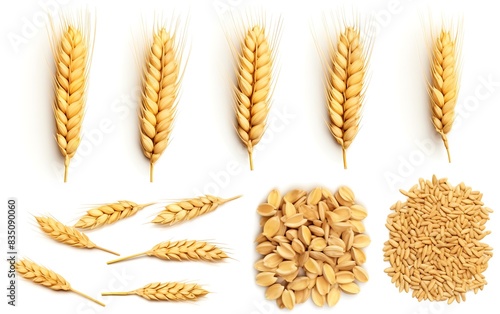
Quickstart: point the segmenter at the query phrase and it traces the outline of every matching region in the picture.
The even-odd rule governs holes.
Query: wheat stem
[[[448,140],[446,134],[442,133],[440,133],[445,147],[446,149],[449,163],[451,163],[451,157],[449,147]]]
[[[67,182],[68,171],[70,162],[70,160],[69,156],[67,156],[65,157],[64,168],[64,182]]]
[[[253,150],[249,150],[248,152],[249,158],[250,170],[254,171],[252,170],[254,170],[253,157]]]
[[[347,169],[347,162],[346,155],[346,151],[345,147],[342,147],[343,161],[344,169]]]
[[[95,246],[95,248],[103,251],[106,252],[119,256],[121,255],[115,252],[99,246]]]
[[[120,292],[104,292],[100,294],[103,296],[123,296],[135,294],[133,291],[122,292],[118,291]]]
[[[146,255],[151,251],[148,251],[144,252],[135,254],[120,258],[113,260],[107,262],[108,265],[131,259],[142,256]]]
[[[154,166],[154,163],[151,162],[150,165],[150,182],[153,182]]]
[[[100,301],[93,298],[75,289],[71,288],[70,290],[75,293],[79,294],[79,295],[104,307],[105,307],[105,304],[101,302]]]

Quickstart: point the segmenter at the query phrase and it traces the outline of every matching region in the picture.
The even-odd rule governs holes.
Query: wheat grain
[[[260,141],[265,131],[267,118],[269,111],[272,80],[272,73],[274,58],[272,51],[273,48],[268,39],[265,27],[259,25],[255,25],[249,28],[241,42],[241,50],[238,56],[238,64],[237,87],[235,91],[235,99],[236,103],[235,108],[237,124],[237,131],[240,138],[246,147],[249,155],[250,169],[253,170],[253,152],[254,148]]]
[[[293,190],[282,196],[276,189],[270,192],[265,203],[259,205],[257,211],[261,217],[262,231],[256,239],[256,251],[264,256],[254,264],[258,272],[255,283],[266,288],[266,299],[276,300],[278,307],[291,309],[297,304],[305,302],[310,296],[318,307],[327,304],[332,307],[339,301],[341,291],[354,294],[359,292],[359,287],[355,282],[368,282],[368,273],[360,266],[367,260],[361,249],[369,245],[370,239],[364,232],[363,220],[367,215],[366,209],[355,202],[355,196],[351,189],[342,185],[334,194],[325,189],[317,188],[308,193],[301,190]]]
[[[150,161],[150,181],[153,182],[153,169],[155,164],[168,145],[170,136],[173,126],[176,111],[177,97],[180,80],[180,51],[178,51],[175,39],[175,35],[169,32],[164,27],[154,32],[151,47],[148,52],[146,62],[143,73],[143,87],[142,98],[139,115],[140,126],[141,144],[144,154]]]
[[[132,291],[124,292],[103,292],[101,296],[114,296],[137,295],[148,300],[159,301],[195,301],[209,293],[207,290],[196,284],[173,282],[166,282],[164,283],[156,282],[148,284],[141,288]]]
[[[465,301],[465,293],[472,290],[476,293],[484,288],[487,283],[483,272],[487,269],[489,260],[492,256],[492,248],[480,241],[491,232],[485,230],[485,224],[492,210],[484,206],[481,193],[474,191],[463,183],[453,187],[446,179],[438,179],[434,175],[431,181],[420,179],[419,184],[414,186],[408,191],[400,191],[408,198],[404,203],[398,202],[391,207],[391,212],[388,216],[386,226],[389,231],[389,240],[384,243],[384,260],[391,264],[385,271],[400,291],[413,291],[412,296],[420,300],[458,302]],[[355,276],[362,275],[357,268]]]
[[[172,225],[183,221],[187,221],[215,210],[221,205],[238,198],[242,196],[237,196],[232,198],[226,199],[209,195],[193,199],[189,199],[172,204],[166,206],[164,210],[159,213],[151,222],[155,223],[168,225]]]
[[[53,111],[56,124],[56,140],[60,151],[64,158],[64,182],[67,182],[68,170],[71,158],[75,155],[81,139],[80,136],[84,115],[86,99],[87,78],[90,66],[90,59],[91,44],[93,40],[90,35],[90,17],[87,13],[86,19],[75,19],[74,23],[67,20],[61,24],[60,37],[52,23],[52,47],[55,63],[55,76],[54,80],[55,98],[53,105]]]
[[[90,249],[95,248],[115,255],[119,255],[119,254],[104,248],[98,246],[89,239],[87,235],[79,231],[75,228],[70,226],[66,226],[60,222],[50,217],[35,217],[42,231],[46,233],[50,237],[55,240],[59,242],[79,248],[86,248]]]
[[[328,69],[327,94],[327,107],[329,115],[329,128],[331,133],[342,149],[344,166],[345,170],[347,168],[346,151],[349,147],[356,136],[358,132],[362,106],[364,95],[365,84],[364,80],[367,64],[367,50],[364,50],[361,37],[360,30],[354,27],[346,27],[344,31],[339,35],[336,49],[331,44],[329,53],[331,62]]]
[[[432,121],[436,131],[440,134],[447,151],[449,163],[451,159],[448,142],[447,135],[451,130],[455,115],[454,110],[457,101],[459,89],[458,74],[458,49],[457,42],[458,30],[455,36],[448,30],[442,29],[439,36],[434,40],[432,51],[431,70],[431,81],[428,86],[429,90],[431,110],[432,114]]]
[[[170,241],[162,242],[156,245],[151,249],[145,252],[132,255],[107,262],[111,264],[118,262],[145,255],[152,256],[165,260],[183,261],[194,260],[213,262],[221,260],[228,257],[225,253],[214,245],[206,242],[191,240],[183,240],[179,241]]]
[[[87,211],[86,215],[82,216],[73,227],[84,229],[92,229],[108,224],[112,224],[122,219],[135,215],[139,211],[148,206],[149,206],[155,203],[142,204],[140,205],[130,201],[118,201],[117,203],[113,203],[102,205]]]
[[[36,264],[30,260],[26,259],[21,260],[16,262],[15,267],[17,272],[23,277],[36,283],[49,288],[56,291],[71,291],[76,293],[102,306],[106,306],[103,303],[83,293],[72,288],[68,282],[60,275],[51,270],[44,267]]]

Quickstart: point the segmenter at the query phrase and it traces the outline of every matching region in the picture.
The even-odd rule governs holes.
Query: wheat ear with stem
[[[458,96],[459,89],[458,74],[457,40],[448,30],[442,29],[439,36],[434,39],[432,51],[431,70],[431,81],[428,86],[429,90],[432,116],[432,121],[436,131],[440,134],[447,152],[449,162],[451,162],[451,157],[449,148],[447,135],[451,130],[455,115],[454,111]]]
[[[182,240],[180,241],[170,241],[162,242],[154,246],[152,249],[145,252],[135,254],[110,261],[106,264],[112,264],[137,257],[146,255],[149,256],[153,256],[163,260],[186,261],[193,260],[215,262],[213,261],[218,261],[228,257],[223,251],[212,244],[203,241],[187,240]]]
[[[207,195],[202,197],[186,200],[172,204],[167,205],[151,222],[166,225],[172,225],[184,221],[190,220],[215,210],[221,205],[238,198],[242,196],[238,196],[227,199],[209,195]]]
[[[98,246],[89,239],[87,235],[79,231],[75,227],[67,226],[56,220],[50,217],[35,217],[42,231],[46,233],[48,236],[57,241],[74,247],[81,248],[86,248],[91,249],[95,248],[119,256],[119,254],[104,248]]]
[[[106,306],[103,303],[71,287],[69,283],[60,275],[51,270],[44,267],[36,264],[28,259],[23,259],[16,262],[15,267],[17,272],[23,277],[36,283],[49,288],[56,291],[70,291],[78,294],[102,306]]]
[[[88,29],[90,25],[89,16],[87,16],[87,21],[83,23],[83,19],[77,19],[78,22],[72,23],[65,21],[62,26],[61,34],[60,38],[56,38],[56,32],[53,24],[52,27],[52,47],[56,68],[54,81],[55,95],[55,99],[53,105],[53,111],[56,124],[56,138],[59,149],[64,158],[64,182],[67,182],[68,170],[71,158],[75,155],[81,139],[80,136],[85,109],[87,80],[90,64],[90,50],[92,38]]]
[[[144,154],[150,161],[150,181],[153,182],[154,165],[160,157],[168,145],[175,118],[177,101],[180,79],[179,71],[180,65],[180,58],[176,50],[175,35],[162,28],[154,32],[151,47],[148,52],[145,66],[143,72],[143,88],[141,104],[139,113],[140,133],[141,146]]]
[[[119,201],[115,203],[105,204],[92,209],[88,210],[86,214],[80,218],[74,226],[74,227],[82,229],[92,229],[109,224],[112,224],[118,221],[123,219],[135,215],[139,211],[146,207],[154,204],[155,203],[141,204],[137,204],[133,202],[129,201]]]
[[[137,295],[148,300],[161,301],[195,301],[209,293],[209,292],[204,289],[200,286],[196,284],[192,284],[175,282],[166,282],[164,283],[157,282],[148,284],[141,288],[132,291],[124,292],[103,292],[101,296],[114,296]]]

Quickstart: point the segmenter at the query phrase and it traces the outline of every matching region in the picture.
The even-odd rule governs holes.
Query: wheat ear
[[[457,100],[459,88],[457,70],[458,72],[456,39],[452,37],[451,33],[443,29],[438,38],[435,39],[432,50],[431,73],[432,78],[429,86],[430,100],[432,116],[432,121],[436,131],[440,134],[447,152],[449,163],[451,159],[448,142],[447,135],[451,130],[455,115],[454,111]]]
[[[56,138],[59,149],[64,158],[64,182],[67,182],[68,170],[71,158],[74,156],[80,143],[80,135],[84,114],[86,98],[87,77],[90,65],[89,47],[91,39],[87,32],[83,29],[89,26],[84,23],[72,24],[64,23],[62,34],[59,40],[56,40],[54,35],[53,51],[56,69],[54,82],[55,92],[55,100],[53,104],[53,110],[56,123]]]
[[[241,196],[225,199],[209,195],[207,195],[202,197],[186,200],[172,204],[167,205],[152,221],[154,223],[170,225],[189,220],[213,211],[217,209],[220,205],[241,197]]]
[[[164,28],[162,28],[154,33],[151,47],[148,53],[143,75],[143,85],[142,100],[139,115],[141,139],[141,143],[144,155],[150,160],[150,181],[153,182],[153,177],[154,165],[168,145],[170,136],[173,126],[176,109],[176,104],[179,85],[179,57],[176,52],[175,37]]]
[[[119,254],[104,248],[98,246],[89,239],[87,235],[79,231],[75,228],[70,226],[66,226],[60,222],[52,218],[48,217],[35,217],[42,231],[44,232],[53,239],[59,242],[79,248],[86,248],[91,249],[95,248],[119,256]]]
[[[331,133],[339,145],[341,145],[343,156],[344,169],[347,169],[346,151],[358,133],[362,107],[364,84],[364,78],[366,70],[366,54],[363,49],[361,41],[359,28],[348,27],[339,35],[336,49],[331,45],[329,53],[331,60],[330,68],[328,70],[329,77],[327,85],[327,100],[329,116],[329,128]]]
[[[161,301],[195,301],[209,293],[209,292],[196,284],[191,284],[175,282],[167,282],[163,283],[157,282],[148,284],[141,288],[132,291],[124,292],[103,292],[101,296],[114,296],[137,295],[148,300]]]
[[[253,149],[259,142],[264,134],[269,108],[271,90],[273,59],[273,55],[265,32],[265,28],[257,25],[248,30],[241,44],[241,51],[238,57],[239,62],[238,71],[236,95],[235,94],[236,103],[235,108],[238,126],[237,127],[238,135],[246,147],[249,155],[250,169],[253,170]]]
[[[73,289],[67,281],[60,275],[51,270],[44,267],[36,264],[28,259],[23,259],[16,262],[15,266],[16,270],[21,276],[34,282],[35,283],[42,285],[56,291],[71,291],[80,295],[102,306],[106,306],[103,303],[77,290]]]
[[[109,261],[107,264],[111,264],[122,261],[145,255],[152,256],[165,260],[186,261],[190,260],[207,261],[212,262],[221,260],[228,257],[225,253],[214,245],[206,242],[191,240],[182,240],[180,241],[167,241],[158,244],[148,251]]]
[[[92,229],[108,224],[112,224],[118,221],[123,219],[135,215],[139,211],[148,206],[149,206],[155,203],[142,204],[140,205],[130,201],[118,201],[117,203],[113,203],[102,205],[87,211],[86,215],[82,216],[77,222],[74,227],[82,229]]]

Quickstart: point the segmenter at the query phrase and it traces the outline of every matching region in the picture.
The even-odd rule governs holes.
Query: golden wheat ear
[[[148,284],[141,288],[132,291],[118,292],[103,292],[101,296],[114,296],[137,295],[148,300],[159,301],[195,301],[208,294],[208,291],[196,284],[192,284],[175,282],[166,282],[164,283],[157,282]]]
[[[80,136],[84,115],[86,100],[87,79],[90,66],[91,55],[94,36],[91,30],[90,14],[87,12],[82,18],[66,19],[60,24],[60,30],[57,30],[52,22],[51,33],[52,49],[54,58],[55,68],[55,76],[54,80],[55,98],[53,105],[53,109],[56,126],[56,138],[59,149],[64,158],[64,182],[67,182],[68,170],[71,158],[75,155],[81,140]]]

